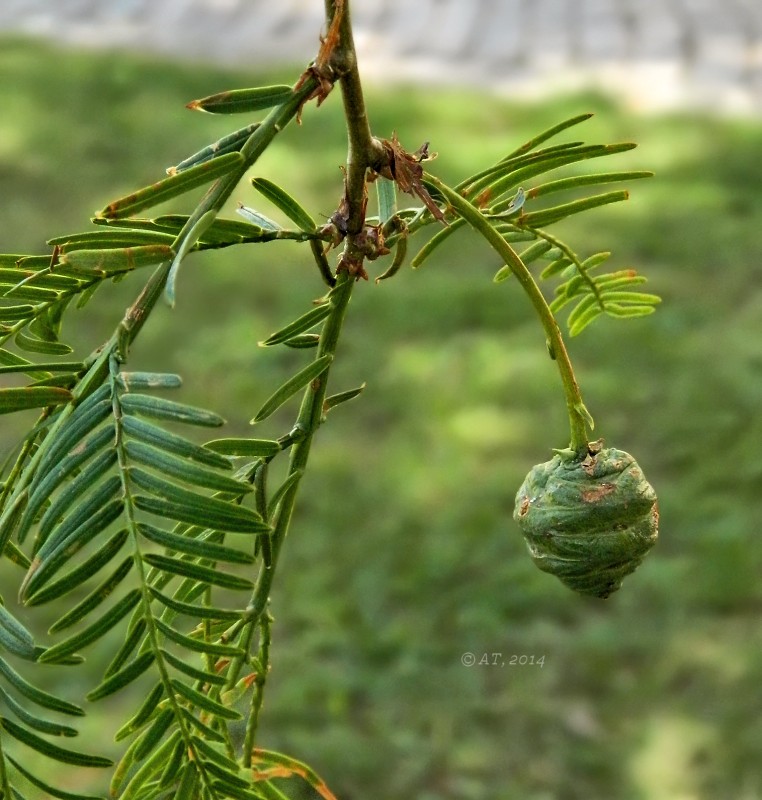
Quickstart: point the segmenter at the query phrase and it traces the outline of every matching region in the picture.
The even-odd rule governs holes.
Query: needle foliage
[[[188,103],[189,110],[242,117],[231,132],[190,154],[183,153],[151,183],[105,204],[84,230],[49,239],[44,252],[0,254],[0,371],[14,382],[0,390],[0,413],[38,412],[6,464],[0,499],[0,551],[16,566],[18,600],[30,608],[56,604],[51,643],[43,646],[4,604],[0,605],[1,690],[0,797],[24,797],[29,787],[56,798],[88,797],[62,790],[24,760],[29,750],[65,765],[111,770],[110,795],[128,800],[171,798],[285,798],[281,780],[297,778],[326,800],[335,795],[303,761],[258,746],[257,736],[271,654],[270,596],[315,434],[339,407],[360,397],[364,386],[334,389],[331,379],[352,294],[362,279],[389,280],[407,264],[428,266],[462,228],[471,227],[500,258],[495,291],[523,293],[538,316],[542,357],[556,361],[570,427],[570,441],[558,443],[557,460],[585,469],[600,453],[564,341],[562,325],[575,337],[603,316],[624,320],[652,313],[660,298],[642,289],[645,278],[629,268],[607,268],[609,251],[581,255],[548,227],[629,197],[614,185],[650,176],[647,171],[595,171],[596,161],[630,150],[634,143],[590,144],[568,138],[590,117],[585,113],[560,122],[508,150],[498,161],[450,186],[429,170],[434,156],[426,142],[408,151],[393,132],[385,139],[370,131],[354,49],[348,1],[326,3],[326,28],[316,58],[292,84],[221,91]],[[182,310],[183,264],[213,249],[244,253],[250,245],[277,247],[279,241],[299,242],[313,268],[314,302],[259,343],[265,348],[290,348],[299,362],[291,375],[248,412],[254,426],[291,407],[294,421],[275,438],[226,436],[219,413],[183,401],[180,375],[144,369],[132,347],[160,303]],[[259,159],[309,102],[324,103],[336,85],[341,89],[349,144],[338,204],[327,220],[256,169]],[[118,645],[100,653],[105,669],[85,697],[95,704],[139,684],[140,700],[115,735],[125,748],[117,764],[97,753],[97,742],[80,750],[58,742],[78,732],[57,717],[82,717],[83,707],[48,692],[24,678],[24,661],[72,671],[116,629]],[[106,340],[93,342],[91,354],[78,360],[63,331],[69,317],[122,281],[135,284],[135,297]],[[234,218],[222,216],[226,200],[246,180],[251,199]],[[191,211],[154,213],[157,206],[195,196],[204,192]]]

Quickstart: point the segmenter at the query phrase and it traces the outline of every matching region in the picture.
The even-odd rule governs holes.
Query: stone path
[[[353,14],[362,72],[368,79],[398,79],[437,84],[487,85],[503,95],[526,96],[563,89],[598,87],[617,95],[629,106],[645,110],[697,107],[723,113],[762,115],[762,0],[353,0]],[[313,57],[322,20],[322,0],[1,0],[0,31],[16,31],[85,46],[146,50],[187,59],[211,59],[219,63],[241,65],[278,62],[305,63]]]

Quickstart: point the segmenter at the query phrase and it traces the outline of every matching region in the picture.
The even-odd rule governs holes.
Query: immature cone
[[[570,588],[581,593],[606,598],[620,587],[623,578],[635,570],[656,541],[658,534],[658,512],[656,495],[632,456],[625,452],[593,443],[585,459],[564,460],[561,455],[534,467],[527,476],[517,494],[514,518],[522,531],[535,564],[542,570],[555,575]]]

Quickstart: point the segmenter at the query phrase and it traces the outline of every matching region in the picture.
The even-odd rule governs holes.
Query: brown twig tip
[[[369,276],[364,267],[364,254],[360,253],[356,254],[350,254],[345,251],[340,257],[336,271],[337,275],[345,272],[351,276],[357,281],[361,279],[368,281]]]
[[[418,197],[437,220],[447,225],[444,214],[435,202],[422,182],[424,171],[421,163],[435,158],[437,154],[429,152],[429,143],[425,142],[413,153],[408,153],[401,145],[395,131],[390,139],[384,139],[380,140],[387,157],[387,166],[380,170],[379,174],[383,177],[393,180],[401,191]]]
[[[313,62],[302,74],[294,87],[295,91],[299,89],[309,81],[313,80],[316,84],[312,91],[301,101],[296,118],[297,123],[301,125],[301,116],[304,106],[313,99],[317,99],[318,108],[331,92],[335,83],[340,77],[329,64],[322,67],[318,66],[317,62]]]
[[[334,13],[325,36],[321,36],[318,54],[312,64],[304,71],[293,88],[297,90],[310,80],[316,81],[316,86],[302,102],[296,117],[297,123],[301,125],[301,116],[302,110],[307,103],[313,99],[317,99],[318,108],[331,92],[336,82],[353,67],[352,59],[349,53],[339,52],[337,48],[341,41],[340,31],[343,21],[345,10],[345,0],[336,0],[334,7]]]
[[[315,63],[318,68],[326,67],[330,62],[333,56],[335,50],[340,41],[340,29],[344,20],[345,8],[345,0],[335,0],[334,4],[333,13],[326,35],[321,38],[321,45]]]

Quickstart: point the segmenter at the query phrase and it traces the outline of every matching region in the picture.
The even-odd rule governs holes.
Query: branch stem
[[[570,448],[580,459],[586,454],[589,440],[587,414],[569,356],[558,324],[534,278],[518,254],[473,204],[437,178],[427,173],[426,180],[434,184],[458,215],[482,235],[510,268],[532,303],[544,329],[550,351],[558,367],[563,387],[570,427]]]
[[[268,563],[261,566],[251,601],[246,610],[249,630],[258,623],[266,609],[280,553],[288,531],[295,506],[300,481],[296,480],[282,497],[277,510],[273,529],[270,535],[270,557]],[[307,464],[315,432],[321,423],[330,367],[309,385],[305,392],[295,426],[304,431],[305,435],[292,446],[288,471],[289,477],[295,474],[303,474]],[[355,282],[354,276],[342,271],[337,277],[337,283],[330,293],[331,312],[326,319],[320,336],[320,340],[315,359],[335,354],[348,305]],[[227,688],[233,686],[238,678],[243,662],[234,664],[228,674]]]
[[[340,263],[354,267],[337,270],[336,284],[327,297],[331,308],[322,329],[315,359],[335,355],[350,299],[357,277],[362,274],[363,253],[354,238],[364,230],[367,199],[366,176],[369,167],[379,164],[385,153],[371,135],[364,103],[352,33],[348,0],[326,0],[327,29],[337,31],[337,39],[331,52],[330,63],[340,80],[347,128],[348,147],[344,202],[347,215],[347,235]],[[267,606],[279,558],[295,508],[300,481],[296,476],[301,476],[306,469],[314,436],[324,418],[324,407],[330,371],[330,366],[306,388],[294,428],[304,433],[291,447],[288,479],[294,480],[282,496],[275,513],[273,529],[269,539],[270,550],[267,562],[262,564],[247,612],[247,629],[249,634],[267,612]],[[239,659],[228,671],[227,687],[234,685],[245,662]],[[243,764],[250,763],[255,731],[252,727],[247,736]],[[256,703],[262,703],[260,694]]]
[[[383,148],[372,136],[364,100],[352,30],[350,6],[349,0],[325,0],[326,14],[329,29],[336,14],[341,14],[338,25],[338,41],[332,52],[331,65],[341,77],[339,81],[344,108],[348,139],[348,148],[346,170],[346,195],[348,206],[347,232],[351,236],[361,232],[365,219],[366,193],[366,170],[386,157]]]
[[[262,563],[252,595],[251,600],[246,609],[246,624],[239,643],[247,654],[250,650],[254,629],[258,626],[266,613],[279,556],[289,529],[296,503],[300,479],[296,479],[282,497],[277,507],[273,529],[269,536],[269,558]],[[294,428],[304,430],[304,436],[292,446],[287,480],[296,475],[302,475],[307,465],[314,436],[323,418],[323,405],[325,400],[330,369],[330,365],[305,391]],[[338,274],[336,286],[330,291],[331,312],[324,323],[315,359],[335,354],[351,294],[355,284],[355,277],[345,271]],[[246,658],[236,658],[227,671],[227,680],[222,692],[232,688],[237,683]],[[246,748],[242,754],[244,766],[250,766],[255,733],[255,729],[247,729]],[[261,706],[263,685],[258,690],[257,704]]]

